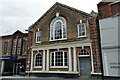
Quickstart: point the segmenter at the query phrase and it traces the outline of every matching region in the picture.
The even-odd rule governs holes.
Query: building
[[[113,0],[110,2],[106,1],[108,0],[104,1],[104,0],[98,4],[99,20],[100,29],[101,37],[101,46],[102,54],[103,64],[103,68],[104,76],[116,77],[120,77],[120,58],[119,60],[120,54],[120,42],[119,38],[120,26],[120,1],[118,0]]]
[[[17,30],[16,32],[11,35],[7,35],[3,36],[0,37],[0,43],[1,47],[0,50],[1,54],[0,57],[1,55],[0,59],[1,63],[0,64],[1,67],[0,70],[1,68],[0,73],[2,75],[20,75],[25,74],[26,60],[27,43],[27,39],[28,33],[22,33],[21,31]]]
[[[88,77],[92,75],[101,75],[101,63],[99,41],[99,35],[97,29],[98,25],[97,24],[96,13],[94,12],[91,13],[92,15],[68,6],[57,2],[40,18],[32,25],[29,27],[28,32],[28,50],[26,62],[26,72],[28,75],[37,76],[74,76],[72,77],[81,76],[88,76]]]

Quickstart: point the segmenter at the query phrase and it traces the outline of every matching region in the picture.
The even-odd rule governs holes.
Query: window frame
[[[37,31],[36,33],[35,31],[35,43],[41,43],[41,31]],[[39,38],[40,36],[40,40],[38,42],[38,36]],[[39,36],[38,35],[39,33]]]
[[[13,39],[13,42],[12,42],[12,54],[16,54],[16,48],[17,48],[17,39]],[[15,48],[13,52],[13,48]],[[14,43],[14,41],[16,42]],[[15,45],[14,45],[15,44]]]
[[[2,53],[7,54],[8,52],[8,41],[5,41],[4,44],[4,50],[3,48],[4,52]]]
[[[78,53],[78,57],[89,57],[90,56],[90,52],[89,51],[85,49],[81,49]],[[87,51],[89,55],[79,55],[79,53],[83,50]]]
[[[26,48],[27,44],[27,43],[25,39],[23,39],[22,46],[22,55],[26,55],[26,54],[27,46]]]
[[[34,59],[34,68],[42,68],[43,62],[43,55],[40,53],[36,53],[38,54],[35,54]],[[40,66],[36,66],[36,56],[39,54],[42,56],[42,65]]]
[[[22,54],[21,53],[21,49],[22,43],[22,38],[18,38],[17,41],[17,54]],[[19,41],[20,39],[20,43]],[[19,50],[19,53],[18,52]]]
[[[50,24],[50,36],[50,41],[63,40],[67,39],[67,31],[66,27],[67,27],[65,18],[63,17],[57,17],[53,19]],[[57,22],[61,22],[62,26],[61,25],[62,29],[62,38],[59,39],[55,39],[55,25]],[[65,39],[64,36],[64,27],[65,29]],[[53,34],[53,39],[51,39],[52,38],[51,34],[52,36]]]
[[[87,32],[86,27],[87,29],[86,23],[79,23],[81,24],[77,24],[78,36],[78,38],[85,37],[87,37],[87,33],[86,30]],[[80,36],[79,34],[80,32],[80,28],[79,30],[80,26],[80,25],[84,25],[85,32],[84,30],[85,34],[85,35]]]
[[[61,51],[63,52],[63,63],[64,61],[63,66],[57,66],[55,65],[56,63],[55,59],[56,60],[55,56],[56,54],[55,53],[57,52],[62,52],[60,51],[56,51],[52,52],[51,51],[50,58],[50,68],[68,68],[68,52],[66,51]],[[67,58],[67,66],[65,66],[65,56],[64,58],[65,53],[66,52]],[[52,54],[54,53],[54,66],[52,66]]]

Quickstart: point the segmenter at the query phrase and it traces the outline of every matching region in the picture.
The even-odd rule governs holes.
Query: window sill
[[[41,43],[41,41],[39,42],[34,42],[37,43]]]
[[[76,38],[81,38],[88,37],[86,35],[84,36],[79,36]]]
[[[64,39],[60,39],[50,40],[51,41],[55,41],[62,40],[66,40],[68,38],[62,38]]]
[[[68,68],[68,66],[52,66],[49,68]]]
[[[34,66],[34,68],[42,68],[42,66]]]

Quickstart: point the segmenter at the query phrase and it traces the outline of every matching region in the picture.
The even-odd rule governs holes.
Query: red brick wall
[[[30,71],[31,58],[31,54],[32,50],[31,52],[32,40],[32,34],[34,33],[30,32],[28,34],[28,40],[27,38],[28,43],[28,45],[27,43],[28,48],[26,56],[26,71]]]
[[[92,49],[93,57],[94,71],[96,73],[101,73],[101,57],[100,59],[101,52],[100,54],[101,50],[100,52],[99,38],[98,28],[96,23],[96,19],[92,19],[91,21],[90,19],[90,35],[92,42]]]
[[[120,13],[120,1],[119,3],[111,5],[112,9],[113,16],[114,15],[116,15]]]
[[[120,14],[120,2],[115,4],[110,5],[110,3],[106,2],[101,2],[96,6],[98,6],[99,18],[100,19],[101,19],[113,16],[118,14],[119,12]]]
[[[109,6],[107,2],[102,3],[104,2],[98,4],[98,6],[99,18],[101,19],[106,18],[112,16],[112,10],[110,4]],[[105,3],[106,3],[106,4],[105,5]]]

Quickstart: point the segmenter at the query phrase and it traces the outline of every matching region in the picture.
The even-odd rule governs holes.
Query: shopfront
[[[16,75],[25,74],[25,61],[26,59],[20,57],[14,56],[6,56],[4,57],[0,57],[1,62],[0,67],[1,65],[0,73],[3,75]]]

